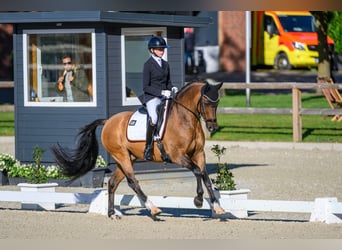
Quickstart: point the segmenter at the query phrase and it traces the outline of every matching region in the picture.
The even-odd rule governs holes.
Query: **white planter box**
[[[248,199],[248,195],[251,191],[248,189],[240,189],[236,190],[229,191],[225,190],[214,190],[214,193],[217,199],[220,201],[223,199],[238,200],[246,200]],[[228,210],[226,209],[227,214],[217,214],[213,212],[212,213],[212,217],[221,218],[228,218],[226,219],[235,218],[244,218],[248,217],[248,213],[247,210],[243,209],[239,210]]]
[[[56,183],[33,184],[28,183],[19,183],[18,186],[20,187],[20,191],[23,192],[55,192],[55,187],[59,185]],[[40,210],[55,210],[55,203],[47,202],[42,202],[38,203],[33,201],[26,201],[22,203],[21,209]]]

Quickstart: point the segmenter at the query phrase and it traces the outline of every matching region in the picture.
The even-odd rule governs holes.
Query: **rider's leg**
[[[152,121],[149,119],[147,123],[146,136],[146,141],[144,153],[144,160],[149,160],[147,161],[153,160],[153,139],[156,126],[156,124],[152,124]]]
[[[147,160],[153,160],[153,138],[156,127],[158,117],[157,112],[157,107],[160,103],[161,101],[160,99],[156,97],[146,103],[146,107],[148,112],[149,118],[147,122],[146,137],[146,142],[144,154],[144,159]]]

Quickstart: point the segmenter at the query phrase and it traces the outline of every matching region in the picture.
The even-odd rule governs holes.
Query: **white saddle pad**
[[[138,110],[134,112],[129,121],[127,129],[127,139],[130,141],[145,141],[146,139],[146,132],[147,118],[147,114],[140,113]],[[154,137],[154,141],[157,137],[162,138],[163,132],[164,132],[166,116],[166,112],[165,111],[164,116],[163,123],[159,132],[159,134]]]

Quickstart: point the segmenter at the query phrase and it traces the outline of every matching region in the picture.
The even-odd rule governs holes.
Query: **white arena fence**
[[[229,212],[229,217],[240,218],[248,217],[248,211],[303,213],[310,213],[310,222],[338,223],[342,223],[342,203],[337,201],[336,197],[318,198],[313,201],[294,201],[272,200],[229,199],[231,198],[219,198],[222,208]],[[107,215],[107,210],[108,190],[98,190],[92,193],[73,193],[51,192],[33,192],[11,191],[0,191],[0,201],[15,202],[21,202],[23,209],[34,209],[33,204],[41,208],[39,209],[55,210],[55,204],[89,204],[89,213],[95,213]],[[196,208],[193,203],[193,197],[154,196],[149,196],[149,199],[157,206],[161,208],[188,209],[199,209],[212,210],[208,198],[205,199],[202,208]],[[136,195],[131,195],[115,194],[115,205],[122,206],[143,207],[143,204]]]

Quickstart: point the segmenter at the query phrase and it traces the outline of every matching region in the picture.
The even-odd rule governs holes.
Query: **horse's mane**
[[[207,81],[197,81],[193,80],[193,81],[187,83],[177,92],[180,93],[181,93],[185,91],[189,88],[193,86],[192,85],[199,83],[205,84],[209,84],[208,83]]]

